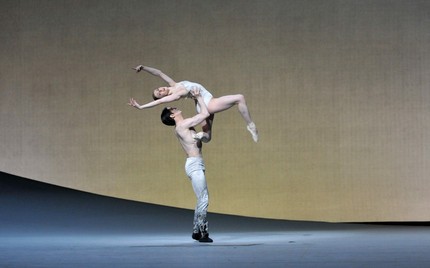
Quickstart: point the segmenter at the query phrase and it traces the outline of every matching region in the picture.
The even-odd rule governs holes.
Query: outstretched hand
[[[133,68],[131,69],[133,69],[137,72],[139,72],[143,70],[144,68],[144,66],[143,65],[139,65]]]
[[[137,103],[137,102],[134,98],[130,98],[128,103],[127,104],[131,106],[139,109],[140,107],[139,103]]]

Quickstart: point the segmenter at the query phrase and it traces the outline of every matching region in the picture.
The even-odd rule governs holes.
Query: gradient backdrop
[[[364,0],[315,1],[289,0],[216,0],[142,0],[38,1],[0,0],[0,45],[0,170],[40,181],[110,196],[184,208],[194,208],[195,197],[184,171],[185,156],[171,128],[161,124],[159,117],[162,107],[139,111],[126,105],[130,96],[141,102],[150,101],[153,88],[164,85],[161,80],[146,73],[135,73],[131,67],[142,64],[159,68],[177,81],[189,80],[201,83],[216,96],[237,93],[245,95],[251,114],[259,129],[261,142],[254,144],[236,108],[216,114],[213,140],[204,146],[211,212],[281,219],[341,222],[348,221],[430,221],[430,1]],[[174,104],[188,116],[195,114],[192,100],[183,100]]]

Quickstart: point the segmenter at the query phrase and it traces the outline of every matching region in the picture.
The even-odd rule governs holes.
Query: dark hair
[[[153,100],[157,100],[160,99],[156,97],[154,93],[152,93],[152,96]]]
[[[161,116],[161,120],[164,124],[169,126],[173,126],[175,125],[175,121],[174,119],[170,117],[172,113],[168,107],[165,107],[162,111]]]

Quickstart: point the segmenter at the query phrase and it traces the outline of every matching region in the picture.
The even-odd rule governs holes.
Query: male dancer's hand
[[[192,95],[194,99],[197,99],[200,95],[201,97],[200,92],[200,91],[197,87],[193,87],[191,91],[191,95]]]

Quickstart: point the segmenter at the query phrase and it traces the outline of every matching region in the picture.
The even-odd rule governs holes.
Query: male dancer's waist
[[[190,172],[197,170],[205,170],[205,164],[203,158],[200,156],[191,156],[193,157],[189,157],[186,159],[185,168],[188,174],[189,171]]]

